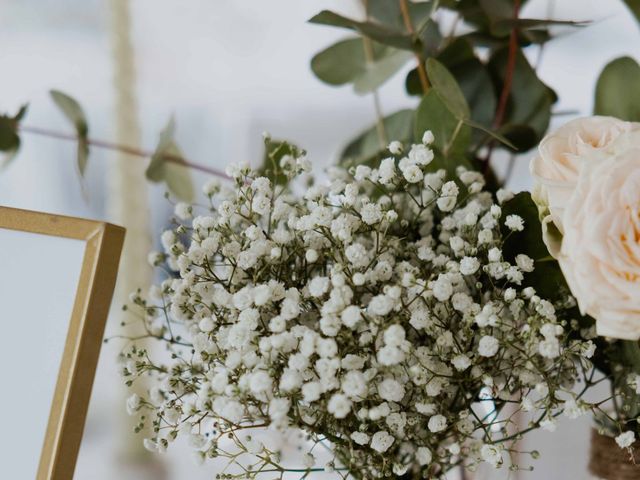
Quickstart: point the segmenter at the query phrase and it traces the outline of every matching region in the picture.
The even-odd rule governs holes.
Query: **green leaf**
[[[639,22],[640,22],[640,0],[623,0],[626,5],[629,9],[634,15]]]
[[[4,169],[15,157],[20,147],[21,141],[18,132],[19,124],[26,113],[27,109],[27,105],[23,105],[14,116],[6,115],[7,114],[0,115],[0,151],[4,152],[4,156],[0,162],[0,170]]]
[[[282,140],[275,140],[265,137],[265,149],[263,159],[263,165],[259,172],[271,180],[274,185],[285,185],[290,181],[283,171],[280,164],[281,160],[286,156],[290,156],[295,159],[304,155],[305,151],[293,144]]]
[[[366,57],[362,38],[351,38],[339,42],[316,54],[311,61],[312,72],[322,81],[332,85],[342,85],[348,83],[354,83],[354,88],[357,93],[366,93],[373,90],[383,83],[400,69],[412,57],[409,52],[385,46],[371,41],[373,61],[369,63]]]
[[[339,163],[344,166],[350,166],[363,164],[367,164],[371,165],[380,160],[386,153],[386,145],[382,145],[379,138],[376,125],[373,125],[348,144],[341,153]],[[413,134],[414,111],[406,109],[394,113],[384,118],[383,123],[385,131],[389,140],[397,140],[406,144],[411,141]]]
[[[633,371],[640,374],[640,346],[638,341],[621,341],[622,347],[623,356],[626,361],[625,363],[630,366],[631,366]]]
[[[467,119],[470,115],[469,107],[463,94],[458,84],[452,74],[439,62],[433,58],[429,58],[426,63],[427,72],[433,89],[437,91],[449,110],[459,119]]]
[[[492,125],[495,114],[497,101],[492,80],[487,69],[476,56],[472,46],[466,39],[456,38],[447,45],[435,58],[444,65],[454,77],[463,93],[470,110],[472,120],[487,127]],[[407,75],[406,86],[409,94],[422,95],[422,89],[420,85],[416,68]]]
[[[514,25],[518,25],[518,45],[523,46],[545,43],[551,39],[551,35],[546,27],[555,24],[564,24],[582,26],[581,22],[569,22],[541,19],[513,19],[514,5],[514,0],[462,0],[455,2],[443,0],[443,7],[456,11],[468,25],[472,26],[471,32],[461,36],[468,40],[475,46],[487,47],[493,49],[499,48],[505,44]],[[527,2],[521,2],[522,6]]]
[[[440,31],[439,24],[435,21],[429,18],[424,25],[418,30],[418,34],[423,46],[422,51],[424,58],[432,57],[436,57],[443,43],[443,37]]]
[[[443,156],[447,157],[452,154],[464,154],[469,146],[470,140],[470,130],[468,126],[464,125],[464,121],[452,113],[447,104],[436,89],[431,88],[423,98],[416,112],[416,116],[414,128],[414,137],[418,142],[426,130],[431,130],[435,136],[434,145]]]
[[[323,10],[308,21],[311,23],[345,28],[359,32],[363,35],[385,45],[408,50],[413,50],[416,48],[413,38],[403,31],[372,21],[365,21],[363,22],[348,18],[334,12]]]
[[[537,146],[539,142],[537,133],[530,127],[523,125],[509,124],[500,128],[498,133],[508,140],[513,145],[517,151],[527,151]]]
[[[469,119],[464,119],[464,123],[470,127],[481,131],[492,137],[505,145],[510,148],[517,151],[517,147],[501,134],[490,129],[481,124]]]
[[[324,82],[333,85],[341,85],[352,82],[363,72],[366,67],[366,60],[364,52],[363,42],[361,38],[352,38],[340,41],[335,44],[316,54],[311,61],[311,66],[312,70],[317,77]],[[374,52],[378,51],[377,47]]]
[[[370,92],[376,89],[403,67],[412,56],[410,52],[402,50],[387,48],[387,54],[382,56],[377,60],[371,63],[365,64],[365,70],[354,80],[354,88],[356,92],[362,94]]]
[[[192,201],[194,196],[194,190],[190,174],[186,165],[184,165],[184,158],[174,139],[175,127],[175,122],[172,116],[165,127],[161,132],[159,141],[145,174],[147,179],[156,183],[164,182],[171,193],[172,193],[182,200],[187,201]]]
[[[85,114],[81,106],[75,99],[64,93],[56,90],[51,90],[49,93],[54,102],[74,127],[78,138],[77,155],[77,165],[80,175],[83,176],[87,165],[89,151],[88,134],[88,126]]]
[[[511,124],[528,126],[536,133],[538,141],[543,137],[549,125],[551,114],[551,108],[557,99],[555,92],[540,80],[521,50],[517,50],[514,73],[503,124],[507,125]],[[508,48],[504,47],[493,54],[489,62],[489,70],[498,91],[502,91],[508,60]]]
[[[400,6],[400,2],[396,0],[368,0],[368,13],[370,17],[381,24],[388,25],[401,30],[405,30],[405,26]],[[410,17],[414,26],[424,25],[431,13],[434,6],[432,2],[415,2],[409,1],[408,4]]]
[[[537,208],[529,192],[521,192],[502,205],[502,222],[508,215],[517,214],[524,220],[524,230],[520,232],[512,232],[502,223],[501,228],[505,238],[503,253],[506,260],[513,263],[517,254],[526,254],[536,262],[534,272],[524,273],[523,285],[535,288],[536,292],[544,298],[551,300],[560,299],[568,289],[566,282],[557,261],[549,258],[549,253],[542,239],[542,228]]]
[[[598,115],[607,115],[630,121],[640,121],[640,67],[636,61],[629,57],[621,57],[611,62],[605,67],[598,80],[596,87],[594,113]]]
[[[512,18],[505,18],[496,21],[492,25],[492,30],[496,35],[506,36],[510,35],[512,29],[515,27],[520,31],[534,29],[541,27],[554,26],[559,26],[582,27],[588,26],[591,23],[587,21],[570,21],[547,19],[534,19],[520,18],[516,19]]]

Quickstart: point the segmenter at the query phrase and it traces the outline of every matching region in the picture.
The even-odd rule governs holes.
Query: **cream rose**
[[[574,190],[581,170],[586,158],[592,158],[598,155],[623,133],[632,130],[632,124],[612,117],[595,116],[573,120],[543,139],[538,149],[538,155],[530,162],[530,170],[536,184],[534,188],[533,197],[540,210],[545,242],[553,256],[557,256],[560,246],[560,241],[563,231],[563,214]]]
[[[571,290],[578,302],[581,312],[595,318],[598,335],[633,340],[640,338],[640,131],[636,130],[620,135],[618,139],[606,146],[604,132],[598,154],[581,157],[578,180],[569,200],[563,203],[562,226],[564,233],[558,260]],[[612,129],[605,135],[612,135]]]

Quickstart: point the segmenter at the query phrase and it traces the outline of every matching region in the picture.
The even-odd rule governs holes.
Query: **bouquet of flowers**
[[[176,227],[162,234],[164,252],[151,254],[151,263],[166,266],[167,278],[146,295],[134,295],[146,333],[164,342],[172,354],[168,363],[151,358],[146,350],[133,346],[123,354],[123,370],[129,384],[142,376],[151,376],[153,387],[145,397],[131,396],[128,407],[153,425],[153,436],[145,440],[149,449],[162,451],[181,434],[188,436],[199,457],[227,457],[241,469],[220,473],[219,478],[252,478],[263,472],[314,472],[328,469],[360,479],[439,477],[457,464],[473,470],[481,461],[500,468],[523,432],[552,422],[563,411],[576,416],[585,410],[573,385],[589,368],[595,345],[572,335],[576,321],[574,303],[567,291],[560,301],[551,301],[523,284],[524,276],[534,272],[534,260],[517,248],[527,222],[515,212],[526,198],[500,190],[495,197],[484,189],[484,175],[459,167],[452,176],[433,166],[432,132],[425,132],[422,142],[404,150],[401,142],[390,143],[387,156],[377,167],[331,168],[327,185],[314,183],[300,195],[287,185],[278,185],[246,166],[228,168],[235,187],[206,184],[209,206],[176,205]],[[283,466],[277,453],[255,439],[254,429],[299,429],[308,437],[310,450],[292,467]],[[292,148],[272,167],[289,180],[310,170],[303,153]],[[333,461],[317,466],[312,451],[318,442],[331,448]],[[513,421],[518,412],[529,421]]]
[[[557,95],[539,76],[525,49],[538,49],[538,60],[556,28],[580,28],[585,22],[520,17],[527,0],[364,0],[362,18],[356,19],[322,10],[309,21],[356,33],[314,55],[310,68],[321,81],[333,85],[352,84],[356,93],[373,96],[377,122],[346,145],[325,179],[314,179],[303,151],[292,144],[267,138],[265,162],[260,168],[229,167],[229,185],[211,181],[204,186],[205,204],[177,203],[174,228],[162,234],[163,252],[151,254],[149,260],[165,274],[160,284],[132,298],[143,331],[134,340],[154,338],[167,347],[168,356],[133,342],[122,352],[122,370],[128,384],[149,376],[151,387],[144,396],[131,395],[128,412],[141,415],[137,430],[152,431],[144,443],[150,450],[163,451],[179,436],[188,437],[199,459],[226,457],[229,466],[218,478],[248,478],[297,472],[302,478],[327,469],[345,478],[440,478],[457,465],[471,471],[482,463],[515,469],[527,467],[510,458],[523,434],[538,427],[554,430],[558,414],[573,418],[592,412],[601,435],[633,461],[640,416],[640,123],[640,98],[632,87],[640,83],[640,65],[628,56],[612,60],[601,73],[595,91],[595,116],[576,120],[547,135]],[[188,161],[179,152],[170,120],[153,152],[89,138],[87,120],[77,100],[54,90],[51,97],[77,131],[75,135],[25,126],[26,105],[13,115],[0,115],[0,151],[7,153],[4,164],[16,156],[23,132],[77,141],[78,172],[84,173],[90,146],[119,150],[148,160],[147,180],[164,183],[175,196],[189,202],[194,193],[186,168],[220,176],[216,169]],[[416,107],[383,115],[377,89],[409,62],[415,62],[404,83],[407,95],[420,97]],[[301,431],[307,451],[291,462],[258,438],[261,431]],[[536,186],[532,194],[505,191],[517,154],[537,147],[539,152],[530,165]],[[604,381],[612,387],[605,398],[587,401],[585,394]],[[492,166],[497,152],[509,158],[509,165],[501,179]],[[330,462],[320,462],[317,445],[330,451]],[[624,1],[639,20],[637,3]],[[598,472],[611,478],[609,464]]]
[[[551,254],[556,257],[572,293],[576,298],[582,314],[593,317],[598,335],[610,338],[598,340],[601,352],[596,358],[596,365],[611,381],[610,408],[595,407],[600,429],[613,436],[620,447],[627,448],[633,444],[638,431],[637,420],[640,414],[640,348],[637,343],[640,336],[640,124],[622,121],[611,117],[590,117],[572,121],[546,138],[541,144],[538,156],[531,161],[531,170],[536,182],[534,197],[541,213],[544,238]]]

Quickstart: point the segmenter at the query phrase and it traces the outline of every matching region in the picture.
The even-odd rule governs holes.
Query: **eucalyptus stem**
[[[424,60],[419,52],[414,51],[414,54],[418,63],[417,68],[420,81],[424,95],[429,91],[429,83],[425,67]],[[400,8],[405,26],[409,34],[413,37],[415,37],[415,32],[410,15],[407,0],[399,0]]]
[[[388,143],[388,138],[385,129],[379,93],[376,87],[372,92],[376,117],[376,129],[381,149],[384,149]],[[367,65],[371,65],[374,61],[373,47],[371,39],[363,34],[362,38],[365,57]],[[362,0],[366,18],[369,19],[369,15],[368,0]]]
[[[500,96],[493,124],[493,129],[496,130],[502,126],[506,112],[507,103],[511,92],[517,56],[518,42],[518,35],[517,20],[519,16],[521,0],[514,0],[514,6],[513,15],[514,25],[510,34],[508,50],[508,56],[503,87]],[[488,151],[484,161],[484,175],[486,177],[490,169],[490,162],[495,141],[491,140],[488,147]]]
[[[153,152],[143,150],[129,146],[101,140],[89,138],[85,140],[88,145],[103,149],[125,153],[140,158],[152,158]],[[163,154],[163,158],[169,162],[226,179],[230,178],[223,172],[213,168],[191,162],[180,156],[168,154]],[[21,125],[17,128],[23,132],[46,137],[76,142],[80,140],[77,135],[57,131],[38,127]]]
[[[494,121],[494,128],[499,128],[503,123],[508,100],[511,90],[515,68],[518,44],[518,32],[517,25],[515,22],[510,34],[508,55],[507,66],[502,91],[500,97],[499,102]],[[514,21],[517,21],[519,14],[520,4],[520,0],[514,0],[514,10],[513,17]]]

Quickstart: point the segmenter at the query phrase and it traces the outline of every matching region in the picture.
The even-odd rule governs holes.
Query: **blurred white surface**
[[[371,97],[357,97],[349,87],[331,88],[321,83],[310,73],[310,56],[347,34],[341,30],[309,24],[305,21],[324,7],[354,14],[358,4],[353,0],[282,1],[240,0],[192,0],[184,3],[165,0],[139,0],[131,2],[139,80],[138,89],[145,146],[152,150],[158,133],[171,113],[177,114],[179,144],[192,161],[220,168],[232,162],[259,160],[262,146],[261,133],[266,130],[275,137],[290,139],[307,149],[317,171],[331,163],[346,141],[373,122],[374,109]],[[96,0],[32,0],[30,2],[0,2],[0,42],[2,46],[3,74],[0,109],[13,112],[22,102],[32,102],[27,124],[70,131],[47,97],[48,88],[58,88],[75,96],[85,108],[90,119],[91,137],[112,139],[112,109],[111,60],[107,32],[107,3]],[[590,114],[596,77],[607,62],[626,53],[640,59],[639,29],[620,1],[564,0],[555,2],[554,16],[565,19],[594,20],[592,25],[554,40],[545,50],[538,72],[556,90],[561,98],[554,110]],[[85,203],[74,171],[74,144],[25,135],[21,154],[7,170],[0,173],[0,204],[104,219],[104,165],[114,157],[94,148],[86,180],[90,201]],[[160,472],[131,468],[124,474],[115,452],[123,441],[118,435],[117,416],[123,414],[121,383],[115,368],[116,345],[108,345],[103,350],[76,478],[92,480],[123,478],[212,479],[219,468],[213,464],[196,467],[184,446],[171,450],[163,458],[165,477]],[[505,471],[481,478],[542,479],[585,478],[586,448],[589,419],[563,423],[555,434],[536,433],[534,438],[544,460],[537,463],[534,473],[509,474]],[[408,66],[380,90],[385,114],[416,103],[403,93],[403,82]],[[151,194],[156,232],[163,226],[169,207],[162,197],[163,187],[154,187]],[[518,159],[511,185],[516,190],[529,187],[527,165],[531,152]],[[522,13],[526,16],[546,16],[548,0],[530,0]],[[555,125],[567,121],[571,116],[558,116]],[[123,298],[116,298],[114,308],[127,301]],[[111,325],[107,333],[117,333],[117,325]],[[537,58],[537,50],[530,50],[531,59]]]
[[[0,263],[2,270],[0,277],[0,303],[2,310],[4,342],[0,351],[0,362],[3,366],[3,388],[0,397],[0,412],[12,412],[3,416],[0,443],[0,459],[3,477],[18,479],[35,478],[59,367],[64,348],[86,242],[82,241],[9,230],[0,228]]]

